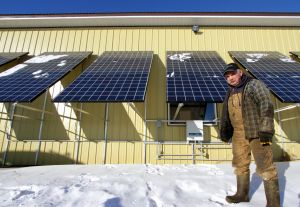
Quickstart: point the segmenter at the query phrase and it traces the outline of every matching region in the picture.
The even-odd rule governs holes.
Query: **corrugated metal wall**
[[[52,87],[49,91],[42,137],[41,147],[37,143],[40,124],[41,111],[45,93],[32,103],[17,105],[11,135],[12,143],[7,147],[6,135],[10,122],[5,120],[10,109],[10,104],[0,104],[1,115],[0,128],[0,144],[1,152],[0,159],[3,159],[4,152],[8,149],[7,164],[22,165],[33,165],[36,160],[36,150],[40,149],[37,164],[90,163],[143,163],[146,159],[146,163],[194,163],[205,162],[220,162],[231,159],[231,152],[230,145],[223,145],[213,144],[218,141],[218,126],[205,128],[205,140],[213,143],[200,146],[185,145],[185,126],[169,126],[165,123],[159,124],[154,120],[167,120],[166,89],[166,51],[187,50],[199,51],[212,50],[217,51],[227,63],[232,61],[226,51],[243,50],[259,50],[278,51],[288,56],[290,51],[300,51],[300,28],[234,27],[202,27],[200,34],[194,34],[190,27],[151,27],[133,27],[128,28],[104,28],[48,29],[0,30],[0,52],[28,51],[32,55],[37,55],[43,52],[66,51],[93,51],[93,57],[87,62],[81,65],[74,71]],[[104,51],[146,51],[154,51],[154,56],[149,81],[146,104],[138,103],[131,106],[126,103],[116,103],[108,105],[108,120],[107,147],[105,148],[104,132],[105,126],[105,104],[98,103],[76,104],[53,103],[49,100],[65,87],[85,69],[89,63]],[[300,125],[300,112],[298,107],[276,115],[276,142],[273,146],[276,158],[280,158],[285,151],[293,159],[299,159]],[[147,144],[145,148],[144,139],[145,125],[144,120],[146,107],[146,118],[153,121],[147,122]],[[281,107],[288,104],[279,103],[274,97],[274,103]],[[165,141],[165,144],[156,145],[154,141]],[[217,106],[220,113],[221,104]],[[283,130],[278,127],[280,123]],[[106,148],[106,156],[103,154]],[[80,142],[75,141],[80,138]]]

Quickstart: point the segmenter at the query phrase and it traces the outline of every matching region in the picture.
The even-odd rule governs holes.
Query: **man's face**
[[[241,70],[238,70],[234,71],[230,71],[226,73],[224,77],[225,77],[226,80],[229,85],[236,86],[240,83],[242,75],[242,71]]]

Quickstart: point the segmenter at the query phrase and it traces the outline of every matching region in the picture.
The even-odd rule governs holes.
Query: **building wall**
[[[111,28],[75,28],[53,29],[0,29],[0,52],[12,52],[27,51],[32,55],[38,55],[43,52],[74,51],[93,51],[93,56],[56,84],[32,103],[17,104],[10,138],[11,142],[7,145],[7,134],[10,124],[8,115],[11,105],[7,103],[0,103],[1,116],[0,125],[0,157],[2,161],[6,151],[6,165],[26,165],[43,164],[60,164],[83,163],[93,164],[108,163],[150,163],[155,164],[174,163],[211,163],[229,161],[232,155],[230,145],[220,143],[218,139],[218,126],[205,127],[205,140],[208,144],[198,145],[186,145],[185,126],[169,126],[164,122],[157,122],[157,120],[167,120],[166,87],[166,51],[188,50],[197,51],[213,50],[218,52],[226,62],[232,62],[227,51],[259,50],[278,51],[288,56],[290,51],[300,51],[300,28],[242,27],[202,27],[200,33],[194,34],[190,27],[143,27]],[[145,103],[135,103],[131,105],[124,103],[108,103],[107,142],[105,140],[105,103],[75,103],[67,104],[50,102],[52,98],[75,78],[98,56],[105,51],[146,51],[154,51],[152,65]],[[288,156],[292,159],[299,159],[300,155],[300,118],[300,111],[299,107],[276,114],[275,122],[276,132],[273,146],[276,159],[282,159],[283,155]],[[42,106],[47,94],[46,112],[41,135],[42,142],[38,143]],[[281,103],[273,97],[276,108],[290,105]],[[220,114],[222,104],[218,104],[218,114]],[[145,115],[148,121],[145,126]],[[164,142],[157,145],[157,141]],[[145,138],[145,127],[147,132]]]

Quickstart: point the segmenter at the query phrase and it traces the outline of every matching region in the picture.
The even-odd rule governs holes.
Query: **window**
[[[168,103],[168,124],[171,125],[185,125],[185,121],[188,120],[202,120],[204,121],[204,125],[213,125],[217,124],[216,121],[217,116],[216,113],[216,104],[214,103]]]

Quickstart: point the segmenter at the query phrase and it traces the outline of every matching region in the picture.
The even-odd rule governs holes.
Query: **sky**
[[[4,168],[0,169],[0,207],[4,206],[59,207],[81,207],[86,206],[109,207],[208,207],[249,207],[266,206],[266,201],[263,184],[261,180],[255,172],[255,164],[250,165],[251,172],[250,191],[250,203],[228,204],[225,200],[226,195],[231,195],[235,193],[236,189],[236,179],[231,164],[227,164],[207,165],[203,164],[193,165],[68,165],[44,166],[17,168]],[[281,201],[281,206],[295,207],[300,205],[300,178],[299,180],[300,162],[284,162],[276,163],[278,169]]]
[[[42,1],[38,0],[5,0],[1,1],[0,14],[55,14],[78,13],[111,13],[134,12],[285,12],[300,13],[300,0],[253,0],[249,1],[237,0],[179,0],[114,0],[46,0]]]

